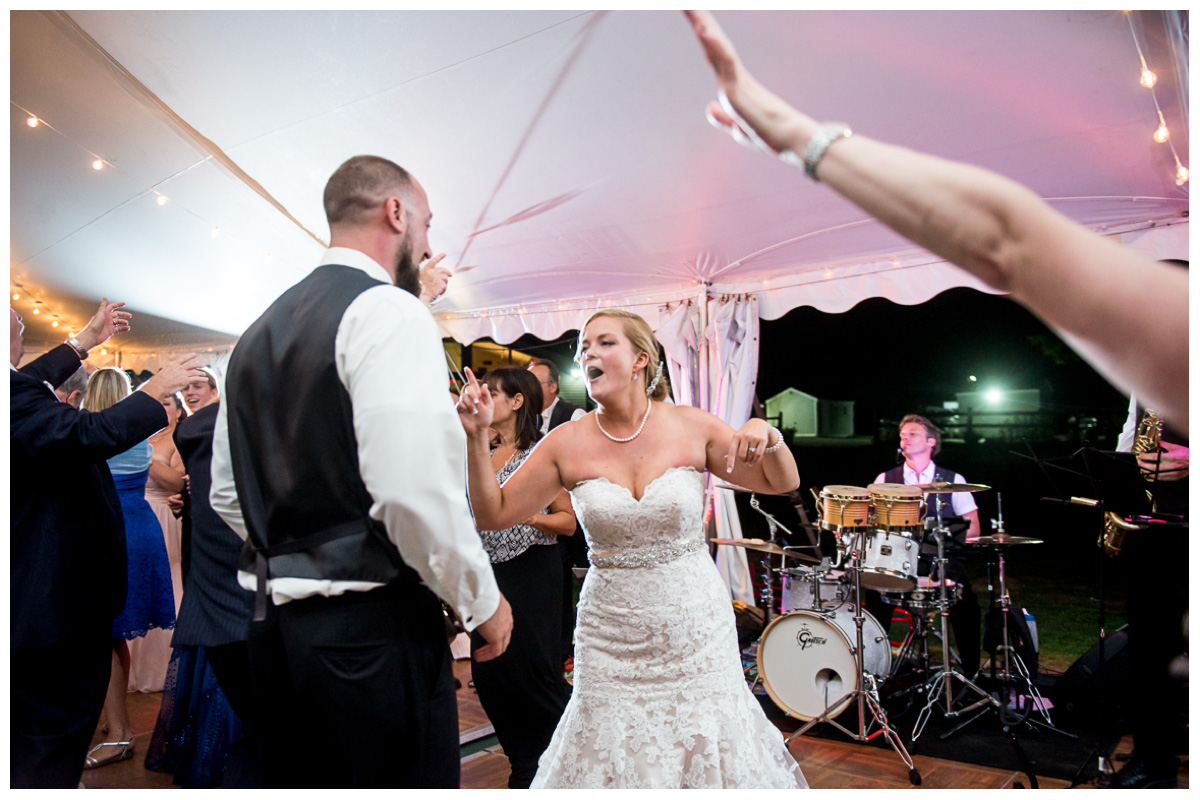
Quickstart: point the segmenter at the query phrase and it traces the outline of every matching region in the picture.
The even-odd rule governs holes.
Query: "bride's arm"
[[[762,419],[751,419],[736,431],[725,422],[706,412],[696,410],[705,419],[708,438],[706,449],[706,466],[718,479],[766,494],[781,494],[798,489],[800,482],[796,461],[786,443],[768,454],[767,449],[779,443],[781,435]]]
[[[541,442],[501,488],[492,469],[487,430],[492,420],[493,406],[490,393],[482,388],[469,367],[465,371],[467,383],[458,406],[460,420],[467,435],[468,445],[467,453],[469,497],[477,527],[481,530],[503,530],[522,522],[552,503],[563,488],[552,450],[557,438],[548,437]]]

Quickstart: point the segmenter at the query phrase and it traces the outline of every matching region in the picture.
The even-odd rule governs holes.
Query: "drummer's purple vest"
[[[350,397],[339,378],[335,361],[335,335],[347,307],[364,291],[385,284],[352,267],[325,264],[287,291],[244,333],[231,359],[225,390],[232,462],[237,492],[250,536],[238,567],[259,574],[260,599],[267,576],[419,585],[418,573],[404,564],[381,523],[369,517],[372,499],[360,476]]]

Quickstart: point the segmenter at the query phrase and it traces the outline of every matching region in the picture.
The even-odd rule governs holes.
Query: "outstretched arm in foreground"
[[[856,135],[832,144],[819,164],[816,176],[825,184],[906,237],[1011,295],[1058,331],[1109,380],[1126,391],[1134,390],[1185,432],[1188,425],[1188,284],[1186,272],[1111,242],[1060,215],[1030,190],[987,170],[930,156]],[[716,74],[718,87],[738,119],[717,101],[708,106],[709,119],[739,137],[746,137],[746,126],[774,153],[791,153],[801,159],[820,124],[770,92],[749,74],[727,37],[708,11],[685,12]]]

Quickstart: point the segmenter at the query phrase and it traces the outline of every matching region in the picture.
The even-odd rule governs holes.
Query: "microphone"
[[[1099,501],[1093,499],[1080,497],[1071,497],[1066,499],[1050,497],[1042,497],[1041,500],[1045,502],[1067,505],[1080,505],[1090,507],[1096,507],[1100,505]]]

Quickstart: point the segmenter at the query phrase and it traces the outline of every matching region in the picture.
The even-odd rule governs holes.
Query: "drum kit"
[[[787,741],[826,721],[859,742],[883,735],[909,769],[910,782],[919,786],[920,775],[880,705],[880,684],[894,676],[902,663],[918,662],[928,702],[919,714],[912,738],[917,739],[935,706],[947,717],[957,717],[984,706],[997,710],[1001,702],[951,667],[949,646],[942,646],[942,669],[931,668],[927,638],[933,631],[932,616],[940,616],[941,642],[949,642],[948,609],[962,597],[963,587],[950,579],[942,580],[946,565],[945,544],[951,537],[941,515],[943,494],[987,491],[990,487],[966,483],[914,485],[882,483],[865,487],[828,485],[817,495],[818,523],[810,527],[824,543],[823,559],[805,550],[822,549],[822,545],[788,546],[776,542],[778,530],[792,534],[762,508],[752,494],[750,505],[766,518],[771,539],[717,539],[712,542],[762,551],[766,573],[761,596],[765,626],[757,645],[757,678],[772,701],[788,715],[806,722]],[[908,608],[915,621],[895,659],[884,626],[863,607],[863,589],[877,589],[888,602]],[[1039,541],[1005,534],[1001,515],[996,534],[978,539],[978,546],[994,551],[1000,560],[1001,607],[1007,621],[1009,598],[1004,578],[1004,552],[1007,547]],[[932,495],[930,536],[938,545],[932,578],[918,578],[918,558],[927,527],[920,508],[925,494]],[[956,710],[952,685],[955,680],[980,697],[976,702]],[[835,719],[850,707],[857,707],[857,731],[844,727]],[[1005,645],[1002,672],[1006,678],[1017,670]],[[777,615],[772,576],[779,575],[782,595]]]

